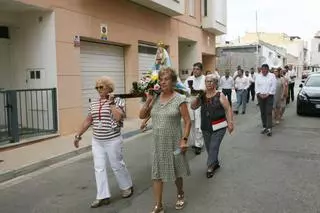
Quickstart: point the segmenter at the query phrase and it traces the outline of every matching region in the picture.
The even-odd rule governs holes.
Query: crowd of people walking
[[[144,119],[140,129],[145,130],[146,124],[150,118],[153,122],[152,135],[153,139],[152,154],[152,171],[151,176],[155,202],[152,213],[164,212],[163,197],[163,184],[172,181],[176,183],[176,196],[175,209],[179,210],[185,207],[185,194],[183,186],[183,178],[190,175],[190,168],[185,154],[190,145],[196,155],[200,155],[205,147],[207,155],[206,169],[205,173],[207,178],[212,178],[216,170],[220,168],[219,153],[220,147],[226,132],[232,133],[234,129],[234,116],[240,114],[246,114],[247,103],[256,101],[260,109],[262,128],[261,133],[272,137],[272,127],[280,123],[283,118],[286,105],[294,100],[294,84],[296,75],[291,65],[283,68],[270,69],[268,65],[264,64],[255,72],[254,67],[248,71],[244,71],[239,65],[232,77],[229,70],[226,70],[222,76],[218,71],[208,72],[204,75],[202,63],[198,62],[193,65],[192,75],[187,78],[184,84],[188,91],[188,96],[177,93],[174,88],[178,79],[176,71],[169,67],[162,68],[158,73],[161,90],[159,94],[148,94],[146,100],[139,113],[140,119]],[[83,133],[92,125],[92,149],[97,191],[96,199],[90,204],[92,208],[109,204],[111,195],[108,184],[106,161],[109,161],[124,199],[133,195],[133,183],[129,172],[123,159],[121,129],[125,113],[123,99],[113,97],[113,92],[115,85],[109,77],[101,77],[96,82],[96,89],[100,98],[90,103],[88,115],[75,135],[74,146],[78,147]],[[236,93],[236,103],[233,108],[232,97],[233,89]]]

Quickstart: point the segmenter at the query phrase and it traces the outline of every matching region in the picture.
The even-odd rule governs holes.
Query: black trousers
[[[292,103],[294,100],[294,89],[295,83],[289,83],[288,88],[288,96],[286,102],[287,104],[290,103],[290,96],[291,98]]]
[[[260,109],[261,117],[263,128],[271,129],[272,127],[272,115],[273,105],[274,97],[273,95],[269,95],[267,98],[263,99],[258,96],[258,100]]]
[[[230,106],[232,107],[231,97],[232,95],[232,89],[222,89],[222,93],[226,96],[227,96]]]
[[[250,97],[250,93],[251,95],[251,100],[254,101],[255,97],[255,83],[251,83],[250,87],[248,89],[247,98],[247,102],[248,104]]]

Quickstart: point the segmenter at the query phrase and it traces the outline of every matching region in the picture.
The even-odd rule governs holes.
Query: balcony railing
[[[38,136],[57,132],[57,105],[56,88],[50,88],[48,89],[39,89],[17,90],[4,90],[0,91],[0,143],[13,142],[18,142],[22,138]]]

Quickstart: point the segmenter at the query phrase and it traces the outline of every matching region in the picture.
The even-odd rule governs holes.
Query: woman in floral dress
[[[160,95],[153,96],[149,95],[146,102],[140,111],[139,118],[144,119],[151,115],[153,130],[153,146],[152,173],[153,187],[156,204],[153,209],[152,213],[164,212],[162,201],[163,182],[175,181],[177,189],[177,199],[175,207],[177,209],[182,209],[184,205],[183,177],[190,175],[189,165],[186,159],[185,153],[187,149],[187,142],[190,130],[191,124],[187,106],[186,97],[174,91],[177,80],[177,76],[174,70],[170,68],[163,68],[159,73],[159,79],[161,90]],[[184,128],[182,132],[181,117],[184,122]]]

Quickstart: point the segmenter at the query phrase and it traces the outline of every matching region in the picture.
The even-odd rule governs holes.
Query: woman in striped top
[[[108,184],[106,164],[107,158],[116,177],[120,189],[121,189],[123,198],[128,198],[133,194],[133,190],[131,177],[127,169],[122,156],[122,148],[123,140],[121,134],[121,130],[124,114],[124,103],[120,98],[116,98],[111,94],[114,90],[114,83],[110,78],[103,76],[96,81],[96,89],[100,96],[100,98],[91,102],[87,118],[85,119],[75,137],[74,142],[75,147],[78,148],[81,135],[92,125],[93,134],[92,141],[92,151],[93,155],[97,192],[96,200],[92,202],[91,207],[96,208],[100,206],[110,204],[110,193]]]

